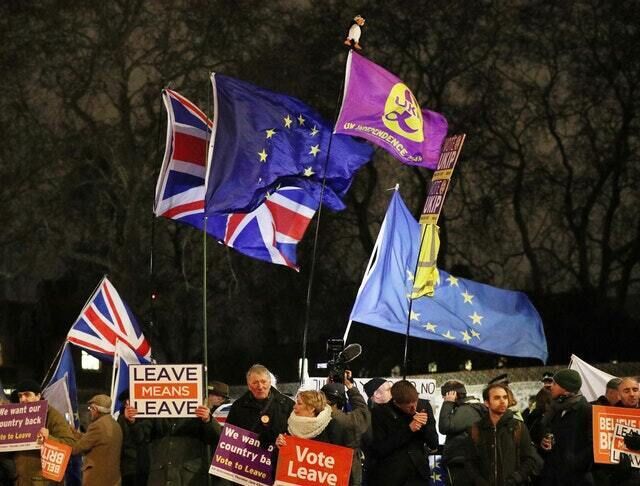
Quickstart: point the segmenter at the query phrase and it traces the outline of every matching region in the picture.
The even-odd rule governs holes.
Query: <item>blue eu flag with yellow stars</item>
[[[541,318],[527,296],[521,292],[501,289],[469,280],[455,277],[439,269],[433,297],[425,296],[414,299],[410,311],[409,307],[413,283],[413,277],[420,241],[420,225],[413,217],[396,190],[389,206],[377,239],[370,265],[366,272],[351,313],[351,320],[405,335],[408,321],[410,322],[410,335],[418,338],[434,340],[477,351],[496,353],[500,355],[537,358],[546,363],[548,355],[547,345]]]
[[[210,143],[205,204],[206,214],[214,214],[251,211],[263,202],[266,195],[283,185],[295,185],[306,190],[319,204],[323,178],[326,171],[326,184],[322,203],[334,210],[345,209],[342,199],[350,185],[355,171],[372,158],[373,147],[350,136],[331,134],[333,128],[310,107],[293,97],[269,91],[246,82],[218,74],[211,74],[214,97],[213,131]]]

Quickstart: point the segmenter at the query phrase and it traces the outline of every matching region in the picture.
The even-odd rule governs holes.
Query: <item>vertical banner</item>
[[[254,486],[269,486],[273,484],[273,444],[267,449],[261,448],[257,434],[226,423],[223,429],[209,469],[209,473],[229,480],[241,485]]]
[[[46,479],[51,480],[55,482],[59,482],[63,480],[71,454],[72,446],[48,439],[44,441],[41,450],[41,456],[42,476]]]
[[[129,365],[129,385],[131,406],[137,409],[138,413],[137,417],[187,418],[195,416],[196,407],[204,403],[203,384],[203,369],[201,364],[189,364],[185,365]]]
[[[611,407],[592,405],[593,421],[593,444],[594,462],[604,464],[611,464],[619,462],[619,452],[628,452],[622,449],[625,443],[620,440],[614,442],[614,437],[617,433],[619,439],[621,439],[620,433],[625,430],[636,430],[640,429],[640,409],[634,409],[619,407]],[[638,459],[635,460],[636,467],[638,467]]]
[[[47,405],[47,401],[41,399],[41,401],[25,403],[0,405],[0,452],[16,451],[34,449],[39,449],[40,445],[37,441],[37,436],[40,429],[46,426]]]
[[[445,138],[436,169],[433,174],[428,193],[419,222],[422,224],[437,224],[451,180],[453,172],[459,157],[466,135],[460,134]]]
[[[317,441],[288,436],[286,436],[287,445],[280,448],[275,481],[274,486],[348,486],[349,482],[353,456],[353,449]]]

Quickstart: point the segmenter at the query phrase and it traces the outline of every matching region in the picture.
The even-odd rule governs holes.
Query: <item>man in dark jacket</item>
[[[261,445],[264,449],[273,444],[280,433],[287,433],[287,421],[293,409],[294,401],[271,386],[271,375],[267,368],[259,364],[255,364],[248,371],[246,377],[249,390],[232,404],[226,422],[230,424],[258,434]]]
[[[425,447],[436,449],[438,445],[438,437],[432,408],[427,400],[419,400],[417,389],[408,381],[402,380],[395,383],[391,389],[392,400],[388,403],[374,407],[372,411],[372,425],[373,437],[368,449],[372,457],[371,469],[367,473],[367,485],[372,486],[405,486],[424,485],[429,480],[430,472]]]
[[[147,486],[157,486],[169,484],[176,486],[204,486],[208,484],[208,470],[211,459],[207,449],[215,450],[220,434],[220,426],[211,416],[208,408],[202,405],[197,407],[193,418],[145,418],[136,420],[137,409],[130,407],[125,407],[125,418],[130,424],[134,424],[133,430],[136,436],[149,441],[150,465]]]
[[[528,484],[529,479],[538,473],[542,465],[542,461],[531,442],[528,432],[522,421],[515,418],[513,412],[508,409],[509,397],[507,386],[503,384],[493,383],[483,390],[483,398],[488,411],[480,421],[471,426],[467,440],[465,468],[472,482],[462,483],[480,486],[512,486]]]
[[[469,484],[470,480],[467,478],[464,465],[466,441],[470,427],[481,419],[486,412],[485,406],[473,397],[468,397],[466,389],[462,382],[455,380],[449,380],[442,385],[441,392],[444,401],[439,415],[438,428],[440,434],[446,435],[441,464],[447,471],[448,485]]]
[[[546,432],[540,446],[543,452],[544,465],[541,477],[540,484],[551,486],[572,486],[593,485],[591,469],[593,462],[592,437],[592,419],[591,406],[580,392],[582,381],[578,372],[570,369],[563,369],[554,374],[554,381],[551,387],[551,403],[543,418],[543,427]]]
[[[48,484],[42,477],[40,451],[38,450],[25,450],[14,452],[14,460],[17,478],[15,484],[17,486],[29,486],[38,481],[42,484]],[[75,444],[76,440],[72,429],[65,419],[63,415],[50,405],[47,410],[46,427],[40,429],[39,436],[42,440],[51,439],[72,446]],[[17,385],[15,392],[20,403],[30,403],[39,401],[41,398],[41,388],[38,382],[31,380],[26,380]]]
[[[345,374],[344,383],[329,383],[321,388],[332,408],[331,418],[345,431],[346,439],[346,446],[354,449],[353,460],[351,471],[350,486],[360,486],[362,482],[362,461],[361,442],[363,434],[371,427],[371,415],[363,396],[350,380],[351,371],[347,370]],[[350,409],[347,413],[343,410],[348,400]]]

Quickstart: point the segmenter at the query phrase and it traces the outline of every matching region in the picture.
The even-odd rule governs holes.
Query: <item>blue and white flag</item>
[[[409,314],[410,300],[420,240],[420,227],[396,191],[389,206],[375,246],[370,266],[367,270],[350,316],[351,320],[405,335],[410,320],[410,335],[417,338],[434,340],[473,350],[512,356],[537,358],[546,363],[548,355],[547,345],[541,318],[525,293],[501,289],[451,275],[440,269],[433,297],[424,296],[413,300]]]
[[[251,212],[263,202],[266,195],[283,186],[303,187],[314,200],[336,211],[344,209],[343,198],[350,186],[355,172],[372,157],[374,150],[370,145],[347,135],[332,135],[333,126],[324,120],[314,109],[297,99],[287,95],[270,91],[246,82],[219,74],[212,74],[214,114],[207,170],[205,209],[207,215]]]
[[[79,427],[78,403],[75,370],[72,354],[72,346],[66,341],[55,371],[49,381],[43,388],[43,396],[49,403],[53,407],[60,412],[74,429]],[[69,486],[80,486],[82,482],[82,473],[81,471],[82,461],[81,455],[71,456],[65,476],[65,484]]]

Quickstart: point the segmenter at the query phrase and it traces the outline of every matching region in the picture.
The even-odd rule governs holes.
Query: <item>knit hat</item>
[[[582,380],[580,375],[577,371],[570,369],[563,369],[557,372],[556,372],[553,378],[554,382],[566,390],[571,393],[577,393],[580,389],[582,385]]]
[[[340,406],[344,404],[346,400],[345,393],[345,385],[341,383],[328,383],[321,388],[321,392],[325,394],[327,401],[331,404],[337,403]]]
[[[27,379],[19,383],[16,387],[16,392],[32,392],[35,394],[41,394],[41,388],[40,384],[36,381],[32,379]]]
[[[209,395],[215,395],[220,396],[227,399],[229,398],[229,386],[225,383],[218,381],[211,381],[207,389]]]
[[[100,394],[94,396],[88,401],[89,405],[93,405],[99,413],[107,414],[110,413],[111,403],[111,398],[104,394]]]
[[[368,397],[371,398],[377,389],[385,383],[387,382],[387,380],[383,378],[374,378],[370,380],[364,385],[364,389]]]
[[[622,378],[616,378],[613,378],[607,382],[606,387],[608,389],[613,389],[617,390],[619,388],[618,387],[622,381]]]

